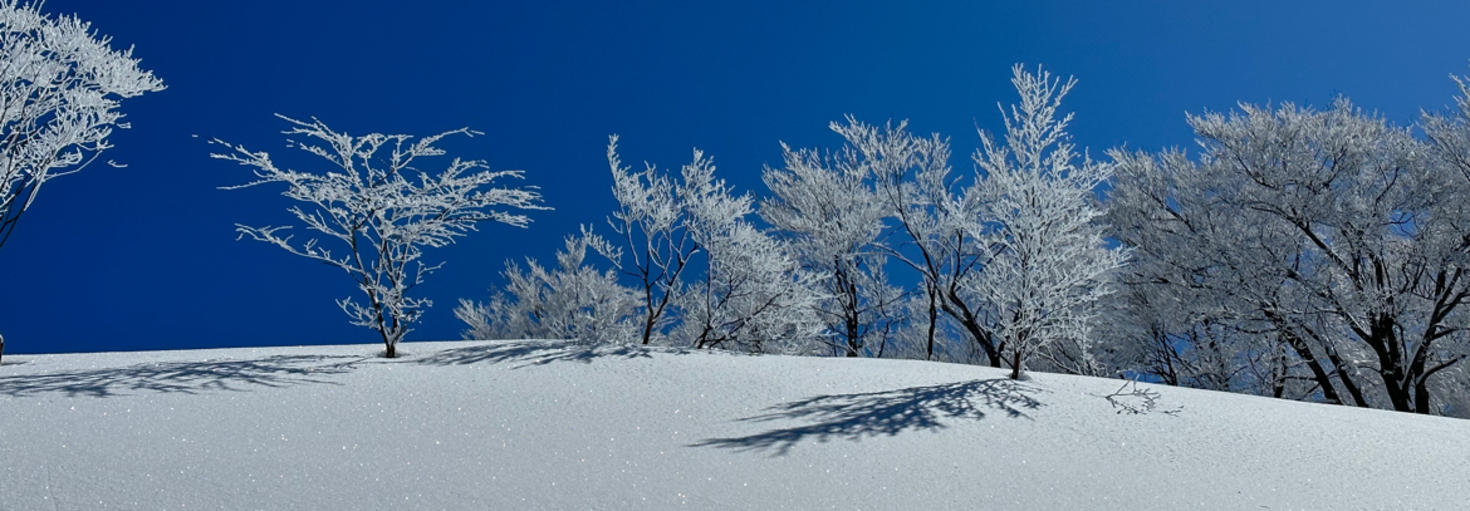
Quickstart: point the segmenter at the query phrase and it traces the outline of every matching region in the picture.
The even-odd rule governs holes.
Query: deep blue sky
[[[1447,74],[1470,74],[1469,2],[1074,2],[772,2],[620,2],[182,1],[47,0],[47,12],[76,13],[141,58],[169,89],[123,103],[133,129],[118,132],[106,157],[130,165],[122,170],[100,165],[49,183],[1,253],[0,325],[9,353],[28,353],[379,342],[375,332],[350,325],[332,300],[358,292],[344,273],[259,242],[235,241],[233,224],[285,224],[291,203],[275,187],[223,192],[215,187],[247,181],[248,170],[208,158],[207,136],[266,150],[297,169],[321,168],[315,160],[285,149],[278,113],[299,118],[318,117],[339,131],[428,134],[469,125],[489,136],[446,142],[451,155],[488,160],[495,169],[523,169],[555,210],[534,212],[529,230],[488,223],[456,246],[427,252],[426,262],[449,261],[417,291],[436,302],[409,340],[457,339],[462,326],[451,314],[457,298],[484,300],[508,257],[548,259],[580,222],[602,226],[613,205],[604,153],[607,135],[620,133],[623,160],[677,168],[697,146],[713,156],[721,174],[741,189],[761,193],[760,168],[780,161],[778,140],[797,146],[837,147],[841,140],[825,126],[848,112],[869,122],[908,118],[914,131],[952,136],[957,171],[970,172],[969,154],[978,143],[975,126],[994,131],[1001,125],[995,104],[1014,100],[1008,79],[1012,63],[1039,64],[1080,81],[1064,107],[1078,113],[1072,133],[1095,154],[1123,143],[1143,149],[1193,145],[1184,113],[1232,109],[1237,102],[1291,101],[1325,107],[1339,93],[1398,122],[1412,122],[1420,108],[1441,109],[1456,91]]]

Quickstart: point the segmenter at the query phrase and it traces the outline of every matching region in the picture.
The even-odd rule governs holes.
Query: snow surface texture
[[[365,345],[186,351],[6,356],[0,380],[0,510],[217,509],[832,509],[1466,509],[1470,493],[1470,421],[1148,385],[1159,397],[1152,413],[1121,413],[1102,396],[1118,391],[1119,381],[1034,373],[1029,381],[1009,382],[1001,369],[910,361],[739,355],[625,347],[581,348],[541,341],[404,343],[399,360],[380,359]]]

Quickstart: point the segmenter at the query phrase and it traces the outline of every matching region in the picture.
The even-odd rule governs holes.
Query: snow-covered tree
[[[53,17],[40,13],[40,4],[22,4],[17,0],[0,0],[0,159],[0,247],[7,240],[23,213],[31,206],[43,184],[53,178],[80,171],[111,146],[107,139],[115,128],[127,128],[118,109],[122,99],[164,90],[163,82],[139,66],[139,59],[132,58],[132,49],[116,50],[111,47],[111,38],[94,33],[89,23],[68,15]]]
[[[927,360],[956,363],[973,363],[986,360],[981,347],[975,342],[960,342],[955,339],[956,334],[963,336],[963,329],[958,327],[948,314],[936,314],[932,317],[940,324],[929,324],[931,304],[919,287],[909,291],[897,304],[893,314],[905,320],[894,329],[891,341],[886,347],[884,356],[893,358]]]
[[[592,246],[602,255],[609,259],[620,272],[637,280],[637,291],[642,304],[640,343],[645,345],[662,338],[672,321],[670,308],[682,290],[681,277],[697,249],[686,226],[687,214],[682,202],[683,189],[671,178],[658,170],[655,166],[646,164],[644,171],[632,172],[630,167],[623,166],[617,152],[617,135],[609,138],[607,157],[614,181],[612,190],[619,207],[608,221],[614,231],[627,242],[629,261],[624,261],[622,252],[609,243]],[[710,164],[696,151],[695,159],[686,169]]]
[[[112,146],[107,139],[115,128],[128,128],[119,109],[121,100],[165,89],[161,80],[139,67],[139,59],[132,58],[132,50],[114,50],[110,38],[93,32],[89,23],[72,16],[52,16],[41,13],[41,3],[21,3],[17,0],[0,0],[0,247],[9,239],[21,217],[33,204],[42,186],[53,178],[79,172]]]
[[[1283,381],[1306,381],[1312,384],[1303,395],[1341,403],[1424,413],[1445,413],[1448,389],[1463,383],[1462,360],[1470,355],[1465,302],[1470,296],[1470,246],[1463,227],[1470,224],[1470,181],[1451,163],[1454,157],[1339,99],[1331,110],[1320,112],[1287,104],[1275,109],[1242,104],[1240,112],[1188,117],[1203,149],[1196,163],[1177,150],[1157,155],[1111,152],[1120,170],[1111,217],[1117,238],[1135,248],[1143,265],[1133,270],[1135,284],[1164,288],[1156,295],[1188,298],[1191,319],[1229,326],[1245,365],[1267,361],[1264,382],[1278,387],[1263,393],[1282,394]]]
[[[828,341],[835,352],[849,357],[882,355],[903,321],[898,313],[903,297],[902,289],[889,285],[884,267],[888,256],[878,246],[888,212],[887,203],[879,199],[874,189],[874,172],[850,145],[835,155],[824,157],[813,149],[794,150],[782,143],[784,164],[782,169],[766,168],[762,177],[773,196],[762,202],[759,212],[762,219],[773,226],[825,298],[816,304],[816,312],[826,324]]]
[[[683,173],[681,201],[687,210],[689,235],[705,256],[706,270],[701,279],[692,283],[680,302],[680,336],[698,348],[717,347],[753,352],[809,353],[823,328],[815,312],[821,296],[813,292],[807,275],[781,242],[760,231],[746,219],[752,213],[753,199],[748,194],[735,196],[724,181],[714,177],[714,166],[696,152],[696,161],[704,164],[686,166]]]
[[[489,187],[500,178],[522,178],[522,171],[490,171],[484,161],[455,158],[446,169],[434,176],[412,167],[417,159],[447,154],[434,144],[451,135],[475,136],[482,133],[464,128],[414,140],[414,136],[377,134],[358,136],[335,132],[316,119],[309,123],[279,116],[293,126],[283,134],[316,139],[317,143],[292,141],[289,145],[329,161],[334,168],[324,174],[278,168],[266,152],[253,152],[217,139],[212,142],[228,147],[231,152],[210,155],[253,168],[257,180],[223,189],[237,189],[272,183],[287,184],[283,195],[308,205],[288,208],[310,231],[341,242],[343,251],[335,254],[315,239],[293,244],[291,235],[281,234],[292,226],[251,227],[237,224],[239,235],[270,243],[292,253],[346,270],[367,298],[366,306],[349,297],[336,302],[355,324],[377,330],[385,344],[387,358],[396,357],[396,347],[431,302],[426,299],[408,297],[407,292],[443,264],[426,265],[420,260],[423,248],[448,246],[483,221],[495,221],[524,228],[530,218],[498,208],[539,209],[540,193],[530,189]]]
[[[876,245],[891,258],[910,268],[921,276],[918,293],[925,304],[923,317],[913,320],[924,325],[924,355],[931,360],[938,351],[946,351],[936,343],[945,337],[941,330],[940,312],[947,315],[984,354],[983,361],[1000,368],[1001,360],[984,306],[965,284],[981,268],[980,253],[967,226],[978,219],[979,205],[972,195],[959,190],[948,163],[950,152],[948,141],[936,135],[926,138],[908,133],[906,122],[880,127],[859,122],[849,116],[846,123],[832,123],[831,128],[845,138],[855,156],[875,177],[875,193],[892,219],[894,232],[881,235],[883,243]]]
[[[635,279],[642,316],[640,342],[645,344],[671,336],[673,341],[701,348],[717,347],[762,352],[795,352],[805,350],[821,331],[811,303],[815,299],[805,274],[785,246],[748,222],[754,204],[751,195],[736,195],[724,181],[715,177],[713,161],[696,148],[691,162],[682,167],[678,176],[669,176],[651,164],[636,174],[622,165],[616,150],[617,136],[612,136],[607,153],[614,180],[613,193],[620,206],[608,223],[627,242],[627,253],[609,242],[591,245],[625,275]],[[703,274],[689,275],[690,267],[704,269]]]
[[[1433,114],[1426,112],[1422,115],[1425,132],[1439,156],[1448,164],[1459,171],[1466,180],[1470,182],[1470,77],[1451,76],[1462,94],[1455,98],[1457,108],[1453,114],[1437,113]]]
[[[1195,170],[1184,153],[1172,150],[1155,156],[1111,151],[1118,171],[1108,214],[1113,236],[1134,249],[1134,259],[1119,277],[1123,290],[1108,325],[1108,335],[1114,339],[1111,364],[1116,368],[1155,375],[1167,383],[1200,388],[1299,398],[1321,391],[1329,401],[1336,401],[1336,387],[1306,343],[1323,330],[1299,321],[1321,318],[1306,314],[1300,287],[1292,285],[1278,266],[1258,264],[1261,260],[1290,259],[1301,250],[1301,237],[1292,228],[1258,215],[1243,216],[1233,207],[1218,203],[1216,176]],[[1314,388],[1297,384],[1315,380]]]
[[[619,284],[617,273],[611,270],[601,271],[584,264],[587,248],[607,242],[584,230],[582,236],[565,238],[565,251],[557,252],[558,268],[547,270],[528,257],[525,270],[508,260],[503,275],[507,280],[504,291],[495,293],[488,303],[478,304],[462,299],[454,314],[471,327],[465,333],[466,339],[524,339],[528,338],[571,339],[586,343],[633,343],[641,329],[640,301],[632,289]]]
[[[884,253],[918,272],[928,313],[914,321],[927,325],[925,358],[933,358],[945,323],[964,332],[982,360],[995,368],[1010,363],[1018,375],[1025,358],[1041,349],[1051,368],[1093,374],[1101,369],[1092,357],[1089,330],[1096,302],[1109,293],[1107,282],[1126,254],[1105,248],[1096,220],[1100,213],[1093,191],[1110,176],[1110,166],[1084,160],[1080,165],[1064,130],[1071,117],[1056,119],[1057,104],[1073,84],[1051,79],[1048,73],[1029,74],[1017,65],[1013,82],[1023,99],[1006,117],[1007,143],[1004,147],[982,133],[983,148],[976,153],[977,174],[967,187],[950,174],[948,141],[936,135],[925,139],[908,133],[905,122],[880,128],[848,118],[846,124],[833,123],[832,128],[849,141],[851,160],[876,176],[874,192],[893,221],[894,232],[880,236]],[[939,320],[940,311],[950,318],[948,322]]]
[[[1150,375],[1172,385],[1213,390],[1282,396],[1292,386],[1291,396],[1312,392],[1294,377],[1299,372],[1284,359],[1286,347],[1280,338],[1261,332],[1261,321],[1248,321],[1248,315],[1231,314],[1229,321],[1225,310],[1208,304],[1196,287],[1161,284],[1159,270],[1140,260],[1135,260],[1119,273],[1117,294],[1107,301],[1097,335],[1110,341],[1099,349],[1099,363],[1111,372]],[[1167,277],[1170,283],[1184,282],[1185,278]]]
[[[1426,134],[1437,158],[1464,179],[1463,183],[1470,183],[1470,77],[1451,76],[1459,88],[1460,95],[1455,98],[1456,108],[1453,114],[1440,113],[1436,114],[1424,113],[1422,123]],[[1470,417],[1470,368],[1462,362],[1444,370],[1445,374],[1440,379],[1438,402],[1452,414],[1461,417]],[[1461,354],[1470,358],[1470,348]],[[1458,224],[1463,231],[1465,224]]]
[[[1012,82],[1022,98],[1004,117],[1007,131],[1004,146],[982,131],[982,147],[973,155],[977,166],[986,172],[975,180],[972,192],[981,206],[978,217],[965,225],[981,252],[982,269],[964,283],[994,312],[993,332],[1006,347],[1013,378],[1019,378],[1028,357],[1044,349],[1054,367],[1073,373],[1096,374],[1101,370],[1093,359],[1089,331],[1099,300],[1110,293],[1111,272],[1121,266],[1128,256],[1124,250],[1107,248],[1097,218],[1102,214],[1093,191],[1111,176],[1112,167],[1083,157],[1081,164],[1065,130],[1073,115],[1058,118],[1056,111],[1076,80],[1062,81],[1041,70],[1030,74],[1019,65],[1014,67]]]

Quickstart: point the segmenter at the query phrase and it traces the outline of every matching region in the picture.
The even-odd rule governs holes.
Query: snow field
[[[586,348],[546,341],[402,343],[398,360],[374,357],[382,349],[361,345],[57,355],[11,355],[0,369],[0,510],[219,509],[1166,509],[1461,509],[1470,499],[1470,422],[1141,384],[1159,394],[1158,407],[1146,414],[1121,414],[1101,396],[1117,391],[1121,381],[1038,373],[1014,383],[999,369],[912,361],[761,356],[625,347]]]

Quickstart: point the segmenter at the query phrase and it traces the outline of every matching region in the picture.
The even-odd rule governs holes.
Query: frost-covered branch
[[[640,319],[638,342],[648,344],[670,338],[700,348],[719,347],[764,352],[805,352],[821,332],[812,301],[816,299],[807,277],[783,243],[765,234],[747,220],[753,209],[753,199],[749,194],[738,195],[722,180],[715,177],[713,161],[696,148],[691,162],[681,167],[678,176],[671,176],[651,165],[636,173],[623,165],[617,153],[617,136],[610,137],[607,156],[614,180],[613,193],[619,204],[608,223],[627,246],[620,246],[584,230],[588,246],[608,258],[621,273],[635,281]],[[705,270],[701,275],[689,275],[691,266]]]
[[[52,179],[81,171],[113,145],[107,140],[114,129],[129,128],[118,108],[123,99],[165,89],[162,81],[138,66],[140,61],[132,56],[132,49],[116,50],[111,47],[111,38],[97,34],[88,23],[73,16],[52,16],[41,13],[41,3],[0,0],[0,248],[7,242],[25,212],[32,206],[43,186]],[[108,160],[115,167],[124,166]]]
[[[40,12],[41,4],[6,0],[0,2],[0,247],[8,239],[24,212],[30,208],[43,185],[51,179],[80,171],[112,146],[107,139],[115,128],[128,128],[119,109],[121,100],[165,89],[163,82],[138,66],[140,60],[132,57],[132,49],[116,50],[111,47],[111,38],[97,34],[88,23],[72,16],[51,16]]]
[[[1000,367],[999,349],[989,327],[990,317],[965,284],[984,263],[966,226],[978,217],[978,205],[973,195],[954,190],[958,184],[950,174],[948,141],[936,135],[926,138],[914,136],[906,130],[907,122],[879,127],[859,122],[849,116],[846,123],[832,123],[830,127],[846,139],[845,158],[867,169],[874,176],[876,197],[881,201],[894,224],[875,246],[887,256],[906,265],[920,275],[924,318],[914,323],[926,325],[923,342],[925,357],[932,359],[936,352],[941,312],[953,319],[984,354],[985,360],[994,367]]]

